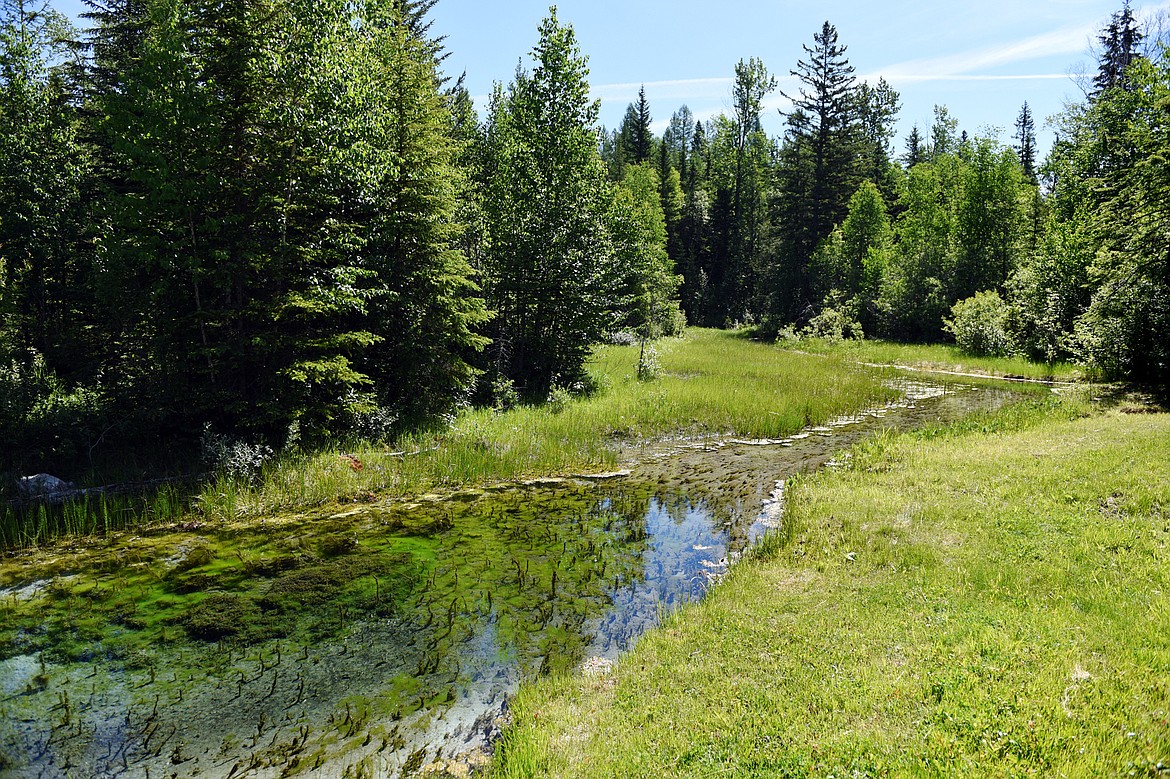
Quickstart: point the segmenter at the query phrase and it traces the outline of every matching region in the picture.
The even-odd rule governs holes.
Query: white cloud
[[[1020,40],[937,58],[910,60],[881,68],[867,78],[885,77],[888,81],[959,80],[960,75],[972,80],[992,80],[997,77],[972,73],[980,70],[1059,55],[1078,54],[1084,51],[1097,27],[1096,23],[1043,34]],[[1028,76],[1021,74],[1006,78],[1045,78],[1065,76],[1048,75]]]
[[[596,85],[591,88],[591,97],[605,101],[617,101],[632,102],[636,100],[639,90],[645,87],[649,99],[653,101],[669,99],[699,97],[720,97],[729,93],[733,79],[722,77],[630,83]]]

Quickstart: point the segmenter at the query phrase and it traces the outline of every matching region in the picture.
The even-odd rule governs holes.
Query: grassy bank
[[[933,370],[996,376],[1010,376],[1042,381],[1076,381],[1085,378],[1085,369],[1074,364],[1061,362],[1050,365],[1032,362],[1022,357],[975,357],[965,353],[956,346],[940,344],[908,344],[878,340],[850,341],[831,343],[818,339],[803,340],[793,349],[808,353],[831,355],[870,364],[904,366],[929,371]]]
[[[690,329],[684,337],[657,343],[661,377],[651,382],[637,381],[638,347],[601,346],[590,369],[600,390],[590,397],[569,399],[538,406],[521,406],[500,414],[488,409],[465,410],[446,431],[398,440],[392,448],[363,446],[350,450],[361,466],[333,451],[311,457],[285,456],[266,469],[258,487],[221,483],[200,496],[201,511],[212,517],[248,516],[319,505],[368,493],[410,495],[437,489],[611,468],[649,440],[669,435],[699,436],[732,433],[748,436],[778,437],[890,399],[897,394],[882,382],[884,373],[860,366],[853,359],[788,353],[730,332]]]
[[[143,501],[140,497],[97,498],[62,510],[39,511],[32,515],[0,509],[0,549],[34,545],[59,535],[84,535],[137,524],[175,521],[196,514],[200,519],[222,521],[314,509],[323,505],[519,479],[610,469],[654,439],[673,435],[704,436],[730,433],[754,437],[783,437],[803,428],[886,402],[897,394],[884,381],[896,373],[867,367],[861,363],[907,363],[887,352],[896,346],[843,344],[811,354],[752,341],[740,333],[693,328],[682,338],[657,343],[660,377],[646,383],[637,380],[638,347],[601,346],[590,368],[599,390],[587,398],[563,397],[542,406],[521,406],[500,414],[488,409],[465,409],[446,430],[403,438],[386,447],[359,444],[312,453],[284,452],[265,463],[255,479],[219,478],[198,488],[191,500],[179,489],[166,488]],[[911,347],[924,363],[957,369],[967,365],[948,347]],[[1011,360],[986,360],[987,372],[1001,375],[1025,370]]]
[[[742,563],[704,602],[671,616],[606,675],[550,678],[521,692],[494,771],[497,777],[823,776],[936,775],[1044,776],[1165,775],[1170,759],[1170,489],[1164,458],[1170,447],[1170,416],[1109,413],[1083,418],[1075,405],[1050,399],[1015,408],[957,431],[880,438],[855,453],[849,469],[822,473],[790,486],[785,532],[768,539],[757,558]]]

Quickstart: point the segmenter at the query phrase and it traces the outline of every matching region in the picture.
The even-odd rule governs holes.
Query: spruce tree
[[[95,93],[96,140],[105,152],[101,218],[110,225],[110,236],[100,244],[103,296],[127,348],[126,378],[139,405],[169,425],[195,432],[204,423],[277,440],[294,421],[309,431],[329,432],[348,425],[354,411],[372,410],[376,397],[371,376],[359,369],[360,354],[386,337],[372,331],[367,309],[377,290],[378,270],[364,261],[362,250],[370,236],[362,208],[379,172],[399,163],[390,152],[370,157],[381,139],[368,134],[383,125],[368,94],[370,42],[361,38],[377,21],[354,16],[355,7],[342,1],[295,0],[275,7],[259,0],[224,5],[206,0],[149,0],[144,17],[148,32],[121,72],[119,86]]]
[[[402,423],[413,426],[435,420],[465,401],[476,377],[469,359],[487,343],[478,331],[489,318],[465,255],[457,249],[464,227],[457,222],[457,195],[465,189],[454,163],[461,146],[448,129],[452,122],[447,98],[438,91],[432,43],[418,37],[418,26],[391,7],[366,28],[365,39],[365,114],[368,186],[355,192],[361,205],[356,217],[365,228],[360,253],[363,268],[375,274],[370,290],[368,330],[379,339],[362,353],[361,370],[374,381],[378,404]]]
[[[787,116],[787,129],[781,153],[779,188],[773,207],[773,222],[780,227],[771,273],[772,317],[777,323],[798,317],[816,303],[809,299],[808,265],[817,246],[845,216],[847,205],[860,179],[857,150],[857,104],[854,70],[845,55],[847,48],[839,44],[836,28],[826,21],[814,38],[814,46],[804,45],[805,56],[790,73],[800,81],[799,93],[789,96],[794,108]]]
[[[1098,96],[1110,89],[1117,87],[1127,89],[1131,86],[1127,77],[1127,70],[1141,56],[1139,47],[1144,37],[1130,6],[1130,0],[1124,0],[1123,7],[1112,15],[1110,22],[1098,37],[1101,47],[1098,59],[1098,72],[1093,81],[1094,96]]]
[[[88,292],[88,268],[83,256],[81,196],[88,160],[78,133],[78,118],[71,99],[70,73],[62,63],[69,53],[65,42],[74,35],[66,20],[42,2],[3,0],[0,4],[0,360],[19,354],[24,361],[32,350],[47,358],[50,366],[78,379],[95,370],[101,337],[93,327],[95,314]]]
[[[902,158],[903,165],[908,170],[926,160],[926,152],[923,146],[921,135],[917,125],[914,125],[906,140],[906,150]]]
[[[1034,120],[1029,105],[1025,101],[1015,125],[1016,131],[1015,139],[1016,143],[1015,149],[1025,176],[1034,183],[1036,179],[1036,144]]]
[[[485,289],[490,307],[498,313],[491,328],[496,369],[538,397],[556,382],[565,385],[581,380],[590,346],[612,327],[620,301],[615,300],[617,273],[605,219],[611,202],[604,168],[598,155],[597,104],[589,99],[588,69],[572,28],[559,22],[554,7],[540,27],[540,39],[532,53],[536,65],[531,72],[520,69],[506,93],[498,90],[490,116],[492,169],[484,199],[490,234],[490,250],[486,260]]]

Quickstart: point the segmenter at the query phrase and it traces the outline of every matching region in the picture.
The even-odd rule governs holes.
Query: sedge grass
[[[1039,381],[1073,382],[1084,379],[1088,375],[1083,367],[1065,362],[1058,362],[1051,364],[1033,362],[1021,356],[997,357],[976,357],[964,352],[956,346],[943,344],[910,344],[879,340],[846,341],[831,343],[821,339],[807,339],[799,342],[793,349],[805,352],[853,359],[864,363],[902,366],[921,370],[1019,377]]]
[[[704,601],[668,616],[605,676],[554,676],[524,688],[513,703],[514,724],[505,734],[494,768],[495,777],[922,776],[1161,776],[1170,770],[1170,484],[1164,454],[1170,449],[1170,415],[1101,414],[1081,419],[1078,405],[1050,398],[950,432],[883,436],[857,449],[848,470],[819,473],[790,487],[784,531],[768,538],[761,553],[739,565]]]
[[[465,410],[446,431],[406,437],[390,448],[365,445],[308,456],[286,456],[267,468],[257,486],[215,484],[200,495],[200,511],[211,517],[238,518],[306,508],[372,495],[390,496],[611,468],[649,441],[667,436],[734,434],[757,437],[777,437],[888,401],[897,394],[883,379],[885,374],[850,360],[785,352],[734,333],[691,328],[685,337],[657,343],[662,374],[656,381],[642,382],[636,377],[637,347],[609,346],[599,348],[590,367],[600,390],[592,396],[547,406],[521,406],[500,414],[488,409]]]

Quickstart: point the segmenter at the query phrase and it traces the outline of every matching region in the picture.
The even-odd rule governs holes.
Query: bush
[[[687,324],[686,315],[676,301],[664,310],[660,323],[661,335],[665,337],[670,337],[681,336],[685,331]]]
[[[861,340],[864,335],[859,319],[860,304],[857,298],[845,299],[841,292],[834,290],[824,300],[822,311],[810,320],[800,333],[801,338],[816,338],[823,339],[831,343],[837,343],[847,339]]]
[[[1013,352],[1011,339],[1008,333],[1009,305],[995,291],[984,291],[955,304],[952,309],[952,319],[944,320],[944,329],[953,335],[959,348],[972,356],[1007,356]]]
[[[208,423],[204,428],[201,440],[201,452],[203,462],[217,473],[238,481],[253,483],[259,478],[264,465],[273,455],[272,449],[264,445],[250,443],[214,432]]]
[[[515,407],[519,402],[519,395],[515,387],[513,380],[502,374],[496,374],[493,378],[491,384],[491,395],[492,407],[495,413],[501,414]]]
[[[0,452],[0,470],[8,468],[43,467],[52,460],[57,468],[65,461],[74,462],[89,454],[103,437],[102,431],[110,428],[110,411],[105,397],[99,389],[83,386],[67,387],[47,365],[39,353],[31,350],[24,360],[16,359],[0,363],[0,439],[5,447]]]
[[[559,414],[566,410],[572,399],[573,395],[569,388],[554,384],[550,389],[546,401],[546,407],[549,412],[553,414]]]
[[[639,381],[646,382],[650,382],[659,378],[661,374],[661,369],[656,348],[651,344],[646,344],[640,354],[637,370],[637,376]]]

